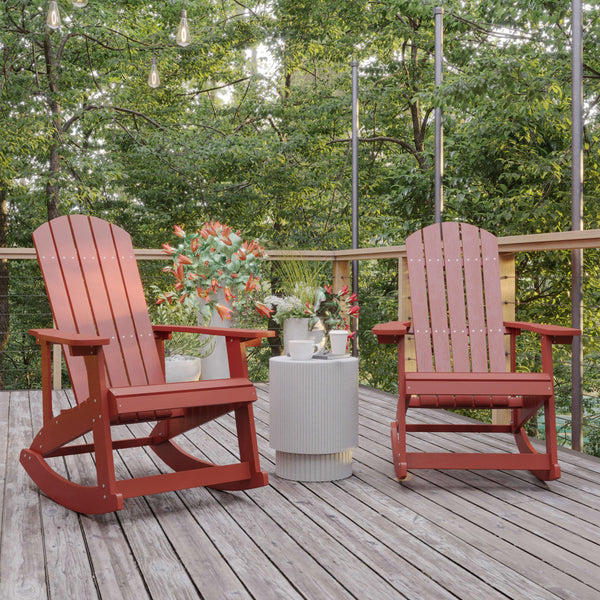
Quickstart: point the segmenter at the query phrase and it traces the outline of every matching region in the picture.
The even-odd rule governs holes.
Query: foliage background
[[[445,219],[463,219],[502,235],[570,230],[570,131],[571,123],[570,4],[553,0],[445,0],[444,83],[438,90],[433,83],[434,3],[427,0],[186,0],[193,41],[185,50],[174,45],[181,1],[91,0],[85,9],[76,9],[66,0],[59,1],[64,27],[52,33],[45,26],[46,1],[4,0],[0,6],[0,246],[30,246],[31,232],[47,218],[78,211],[107,218],[130,231],[137,247],[161,247],[177,223],[188,230],[212,218],[227,223],[270,248],[338,249],[351,246],[351,174],[350,170],[351,60],[360,61],[360,247],[403,243],[406,234],[433,221],[433,109],[443,107],[445,132]],[[36,385],[34,349],[24,330],[49,323],[48,311],[35,266],[23,263],[0,266],[0,357],[5,386]],[[397,273],[393,260],[361,264],[361,372],[366,383],[392,390],[395,384],[394,349],[377,349],[369,330],[375,322],[395,317]],[[518,319],[569,324],[570,282],[568,252],[518,255]],[[600,228],[600,6],[584,4],[585,228]],[[585,254],[585,388],[590,393],[597,391],[599,259],[596,249]],[[162,85],[156,90],[145,83],[153,55],[157,58]],[[568,354],[563,354],[558,373],[568,382]],[[568,385],[560,409],[568,412]],[[526,358],[523,369],[535,366]]]

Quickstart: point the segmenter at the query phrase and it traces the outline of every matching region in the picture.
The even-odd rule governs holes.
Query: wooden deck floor
[[[342,481],[306,484],[281,479],[274,475],[274,452],[268,445],[268,386],[259,384],[259,399],[255,408],[263,468],[271,473],[270,486],[246,492],[229,493],[200,489],[127,500],[123,511],[98,517],[73,514],[40,494],[18,463],[19,449],[29,445],[41,418],[40,392],[0,392],[0,440],[1,514],[0,599],[162,599],[228,598],[286,599],[399,598],[430,599],[600,599],[600,461],[568,451],[561,452],[562,479],[544,485],[525,472],[452,472],[418,471],[402,484],[394,480],[388,432],[395,403],[391,396],[361,387],[360,412],[360,447],[354,451],[354,476]],[[484,443],[472,436],[420,435],[413,446],[425,448],[437,443],[449,450],[471,449],[491,451],[506,447],[510,440],[502,436],[487,436]],[[226,459],[234,442],[231,419],[206,426],[206,436],[189,436],[212,460]],[[141,449],[127,451],[127,463],[117,462],[121,475],[156,469],[151,456]],[[68,476],[82,479],[91,458],[72,458],[60,463]],[[436,412],[439,421],[457,417]],[[69,395],[58,392],[66,403]]]

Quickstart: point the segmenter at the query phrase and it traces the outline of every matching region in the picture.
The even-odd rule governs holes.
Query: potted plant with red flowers
[[[156,302],[176,302],[193,307],[198,311],[199,324],[209,322],[211,326],[226,327],[230,325],[236,304],[246,298],[254,296],[259,289],[260,273],[260,263],[264,256],[264,250],[256,240],[244,241],[239,231],[235,232],[228,226],[217,221],[206,222],[198,231],[187,233],[179,226],[175,226],[174,233],[178,240],[177,245],[163,244],[163,251],[172,257],[172,264],[162,270],[173,275],[175,282],[172,290],[160,293]],[[224,339],[216,339],[214,351],[203,361],[203,378],[229,377]],[[259,301],[254,301],[254,307],[262,315],[269,316],[270,309]],[[209,375],[212,365],[218,371],[217,376]]]

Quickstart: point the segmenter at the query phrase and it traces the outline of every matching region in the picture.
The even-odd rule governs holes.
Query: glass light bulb
[[[59,9],[56,0],[52,0],[50,3],[49,9],[46,20],[47,26],[52,29],[58,29],[61,25],[61,19]]]
[[[177,34],[176,41],[177,44],[183,47],[187,46],[191,43],[191,39],[189,27],[187,20],[187,11],[184,9],[181,14],[181,18]]]
[[[72,0],[72,3],[74,7],[78,8],[82,8],[84,7],[88,4],[88,0]]]
[[[157,67],[156,57],[153,57],[152,62],[152,66],[149,74],[148,81],[148,85],[153,88],[159,87],[160,83],[160,79]]]

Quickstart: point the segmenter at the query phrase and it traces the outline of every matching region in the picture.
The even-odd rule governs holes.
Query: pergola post
[[[358,198],[359,192],[358,185],[359,163],[358,159],[359,139],[359,111],[358,96],[359,92],[358,77],[358,61],[352,61],[352,248],[356,250],[359,244],[359,217]],[[358,275],[359,277],[359,268],[357,260],[352,260],[352,282],[351,286],[352,292],[358,296],[359,288]],[[352,339],[352,353],[354,357],[358,356],[358,322],[357,318],[352,318],[352,330],[357,333]]]
[[[583,98],[583,71],[582,0],[572,0],[572,227],[572,231],[583,231],[583,120],[582,116]],[[573,341],[572,352],[572,404],[571,408],[572,424],[572,448],[579,451],[583,450],[583,346],[581,336],[576,336]],[[571,323],[574,328],[583,329],[583,249],[573,249],[572,254],[572,316]]]
[[[435,217],[435,223],[441,223],[443,210],[443,173],[444,169],[443,126],[443,113],[441,107],[435,107],[435,144],[434,189]],[[442,83],[443,77],[443,17],[444,11],[443,7],[435,7],[434,12],[435,34],[435,58],[434,56],[435,85],[438,90]]]

